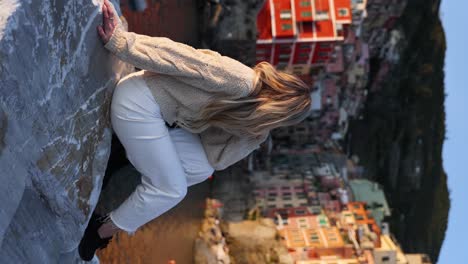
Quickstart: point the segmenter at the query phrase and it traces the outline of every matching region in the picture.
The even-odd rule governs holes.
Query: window
[[[280,13],[280,19],[288,20],[292,18],[291,11],[292,10],[281,10]]]
[[[295,69],[294,68],[293,73],[297,75],[301,75],[302,74],[302,70]]]
[[[355,214],[354,217],[355,215],[355,219],[359,221],[364,220],[364,217],[360,214]]]
[[[292,24],[283,24],[282,23],[281,28],[283,31],[287,30],[291,30],[292,28]]]
[[[349,16],[349,9],[347,8],[339,8],[338,11],[338,16],[344,17]]]
[[[311,4],[310,0],[303,0],[300,2],[300,6],[303,7],[309,7]]]
[[[298,215],[305,215],[305,210],[295,210],[295,214]],[[305,221],[305,219],[300,219],[300,221]]]
[[[293,242],[298,243],[304,242],[302,241],[304,240],[300,237],[295,237],[294,239],[293,237]]]
[[[277,66],[276,64],[276,69],[280,70],[284,70],[286,67],[287,65],[288,67],[288,63],[284,62],[279,62]]]
[[[328,20],[329,18],[328,12],[326,11],[316,11],[316,20],[320,21],[321,20]]]
[[[289,208],[292,207],[292,204],[285,204],[284,206],[285,208]]]
[[[338,36],[344,36],[344,32],[343,27],[341,24],[337,24],[336,27],[336,31]]]
[[[302,11],[301,14],[302,17],[312,17],[312,12],[310,11]]]
[[[310,236],[311,241],[314,242],[318,242],[319,240],[319,238],[317,234],[314,233],[313,232]]]
[[[323,57],[327,57],[328,55],[328,53],[326,52],[318,52],[318,56]]]
[[[279,54],[279,59],[282,60],[284,59],[289,60],[290,54]]]
[[[382,262],[389,262],[390,261],[390,257],[386,256],[384,257],[382,257]]]

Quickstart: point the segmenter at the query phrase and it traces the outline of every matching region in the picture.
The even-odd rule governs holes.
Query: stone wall
[[[111,133],[108,115],[111,92],[117,81],[130,70],[129,66],[120,62],[102,47],[96,33],[96,26],[101,22],[100,7],[103,1],[93,0],[78,1],[54,0],[5,0],[0,2],[0,173],[0,263],[78,263],[76,249],[91,213],[96,205],[109,153]]]

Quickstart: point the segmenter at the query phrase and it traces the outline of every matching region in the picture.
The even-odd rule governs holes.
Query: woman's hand
[[[104,0],[104,2],[102,8],[103,20],[103,24],[98,26],[97,28],[101,41],[105,44],[109,41],[114,31],[118,24],[118,23],[112,8],[111,5],[108,0]]]

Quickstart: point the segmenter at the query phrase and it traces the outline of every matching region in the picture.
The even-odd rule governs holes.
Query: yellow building
[[[324,248],[338,248],[344,246],[344,241],[339,231],[336,227],[330,227],[308,228],[290,228],[286,227],[278,231],[284,237],[287,248],[301,248],[305,247]]]
[[[394,241],[391,236],[383,233],[380,237],[381,243],[381,247],[375,248],[373,252],[374,260],[375,264],[409,264],[409,263],[403,252],[397,242]]]
[[[408,264],[432,264],[432,263],[429,257],[425,254],[407,254],[405,255],[408,261]]]

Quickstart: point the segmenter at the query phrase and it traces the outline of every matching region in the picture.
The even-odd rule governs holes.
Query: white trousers
[[[209,164],[198,134],[194,134],[180,128],[168,130],[162,117],[160,109],[147,85],[141,77],[142,72],[137,72],[123,78],[117,85],[113,95],[111,110],[111,120],[114,131],[125,148],[128,159],[142,175],[142,182],[130,196],[115,210],[110,213],[110,217],[116,226],[128,232],[133,232],[141,226],[165,212],[180,202],[186,194],[188,186],[201,182],[208,178],[214,171],[213,167]]]

